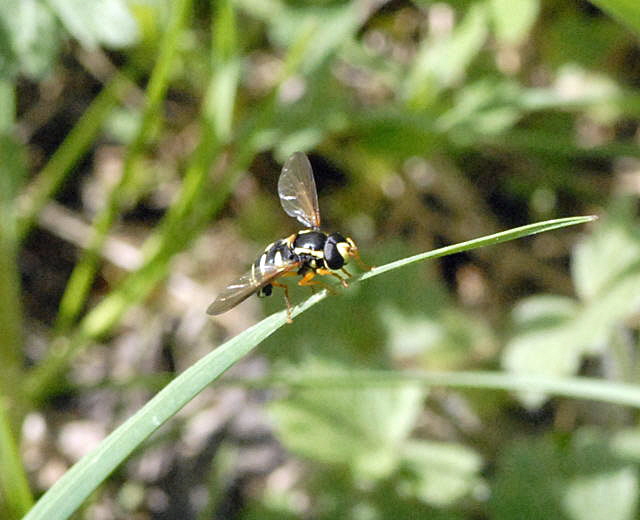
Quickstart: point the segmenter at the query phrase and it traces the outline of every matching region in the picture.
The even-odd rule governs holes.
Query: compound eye
[[[345,259],[342,255],[339,247],[341,243],[336,241],[330,236],[327,240],[325,244],[324,251],[324,258],[325,262],[329,268],[333,270],[340,269],[345,264]]]

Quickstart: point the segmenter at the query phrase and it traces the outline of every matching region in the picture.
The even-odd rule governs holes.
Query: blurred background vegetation
[[[246,269],[267,243],[296,231],[298,225],[281,211],[275,186],[283,159],[296,150],[307,151],[314,167],[325,229],[352,235],[367,262],[376,264],[538,220],[592,213],[605,217],[593,226],[558,231],[405,268],[343,290],[275,333],[255,354],[232,369],[228,380],[207,389],[149,440],[99,488],[77,518],[261,518],[603,519],[638,519],[640,445],[637,412],[625,406],[549,396],[534,387],[518,395],[482,388],[473,391],[411,384],[363,385],[349,379],[349,369],[436,371],[487,370],[561,377],[579,375],[635,384],[639,379],[640,240],[637,203],[640,190],[640,4],[615,0],[456,0],[441,2],[393,0],[100,0],[0,1],[0,458],[1,518],[17,518],[76,461],[180,372],[224,341],[284,305],[280,296],[251,300],[212,320],[204,311],[217,292]],[[339,386],[317,383],[326,374],[345,379]],[[316,383],[288,386],[290,375]],[[294,301],[303,301],[309,291],[293,290]]]

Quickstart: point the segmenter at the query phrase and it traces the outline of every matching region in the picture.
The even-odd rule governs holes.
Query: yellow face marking
[[[349,243],[347,242],[340,242],[336,244],[339,253],[343,259],[345,264],[348,263],[349,257],[350,257],[351,247]]]
[[[267,255],[263,253],[263,255],[261,256],[259,265],[262,271],[264,268],[266,264],[267,256]]]
[[[280,251],[276,251],[275,255],[274,256],[274,264],[276,267],[280,267],[283,263],[283,258]]]

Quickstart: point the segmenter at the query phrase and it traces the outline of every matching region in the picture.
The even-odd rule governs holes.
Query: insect
[[[344,287],[349,287],[346,279],[352,276],[344,267],[353,257],[365,271],[370,269],[360,258],[358,247],[353,240],[338,233],[327,234],[319,230],[321,221],[315,183],[310,163],[305,153],[295,152],[284,164],[278,182],[278,191],[281,204],[285,212],[303,224],[307,228],[270,244],[252,265],[250,270],[227,286],[207,309],[207,315],[217,315],[223,313],[236,306],[254,293],[261,297],[271,295],[273,286],[283,288],[287,309],[287,320],[291,322],[291,304],[289,298],[288,286],[277,280],[282,277],[299,275],[303,277],[297,282],[299,286],[324,287],[333,292],[333,288],[319,280],[313,278],[317,275],[330,275],[338,279]]]

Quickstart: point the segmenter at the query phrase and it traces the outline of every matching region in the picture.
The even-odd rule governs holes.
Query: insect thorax
[[[322,232],[314,230],[303,230],[298,233],[293,243],[294,251],[300,259],[302,266],[298,273],[303,274],[310,271],[326,270],[328,267],[325,260],[325,247],[328,236]]]
[[[315,271],[319,269],[327,270],[336,270],[341,269],[348,260],[351,244],[344,236],[339,233],[333,233],[329,235],[316,230],[305,230],[299,232],[292,243],[294,252],[298,255],[303,264],[303,271],[311,269]]]

